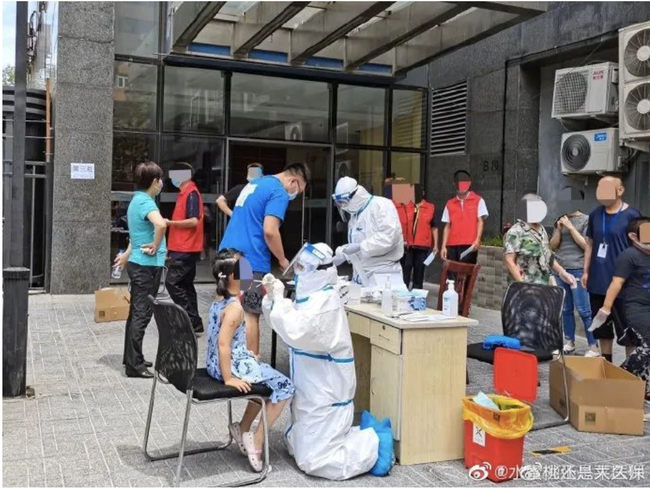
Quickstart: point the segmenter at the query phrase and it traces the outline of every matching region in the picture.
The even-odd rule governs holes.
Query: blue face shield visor
[[[349,203],[356,193],[357,189],[354,189],[353,191],[340,194],[333,194],[332,197],[334,201],[335,204],[339,207],[343,207]]]

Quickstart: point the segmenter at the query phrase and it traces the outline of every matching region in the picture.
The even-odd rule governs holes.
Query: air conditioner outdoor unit
[[[556,70],[555,77],[552,113],[552,117],[558,119],[614,118],[618,116],[618,64],[609,62],[592,65]]]
[[[288,124],[285,127],[285,140],[292,141],[303,141],[303,125],[301,121],[296,123]]]
[[[650,21],[642,24],[637,24],[621,30],[619,34],[619,54],[621,63],[620,104],[619,122],[621,145],[650,152]]]
[[[619,154],[620,154],[618,129],[610,128],[606,129],[566,133],[562,135],[561,154],[562,174],[594,174],[604,172],[616,172],[621,170],[619,163]]]

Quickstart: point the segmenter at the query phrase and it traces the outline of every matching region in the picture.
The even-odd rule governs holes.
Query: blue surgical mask
[[[299,192],[300,191],[295,191],[297,192],[288,192],[289,200],[292,201],[298,196]]]
[[[181,186],[181,182],[177,180],[173,179],[172,178],[171,182],[174,187],[179,188]]]

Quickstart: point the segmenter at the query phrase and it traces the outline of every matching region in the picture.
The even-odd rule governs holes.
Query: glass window
[[[223,133],[224,104],[224,82],[223,73],[219,71],[196,68],[166,66],[164,81],[164,106],[163,111],[164,123],[164,131]]]
[[[421,154],[392,152],[391,155],[391,174],[396,178],[403,178],[410,183],[419,183],[421,174],[421,162],[422,158]]]
[[[137,164],[149,160],[154,160],[154,156],[156,137],[152,135],[135,134],[115,132],[113,136],[113,154],[112,177],[112,187],[113,191],[134,191],[136,188],[133,180],[134,170]]]
[[[157,67],[152,65],[123,62],[115,62],[114,106],[114,128],[121,129],[151,130],[156,128],[156,102],[157,80]]]
[[[160,2],[115,2],[115,53],[132,56],[154,57],[154,53],[158,52],[159,24],[159,8]]]
[[[221,224],[223,220],[219,218],[215,200],[223,192],[223,140],[200,137],[169,135],[164,135],[162,141],[162,159],[161,166],[165,173],[164,187],[160,197],[159,208],[164,218],[171,218],[178,193],[178,189],[174,187],[168,177],[168,171],[175,163],[182,162],[189,163],[194,169],[193,179],[202,195],[204,216],[204,244],[201,259],[197,264],[197,280],[204,281],[214,281],[211,269],[211,263],[215,256],[215,251],[219,243],[222,231]]]
[[[422,148],[424,141],[424,107],[425,95],[423,91],[409,90],[398,90],[393,90],[392,113],[392,136],[391,145],[395,147]]]
[[[306,141],[321,142],[329,140],[329,87],[328,83],[237,73],[232,75],[231,112],[231,133],[250,137],[296,141]]]
[[[337,144],[385,145],[384,129],[385,125],[385,100],[386,90],[379,88],[364,87],[347,85],[339,85],[337,99],[337,126],[336,130]]]

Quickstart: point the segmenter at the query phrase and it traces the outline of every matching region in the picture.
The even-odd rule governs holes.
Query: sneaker
[[[568,341],[564,344],[563,349],[564,354],[573,354],[575,351],[575,346],[573,342],[569,341]]]
[[[557,350],[552,351],[552,354],[554,359],[558,359],[560,357],[560,353],[559,349],[555,349]]]
[[[599,348],[597,346],[595,347],[590,347],[584,355],[584,357],[600,357],[601,355]]]

